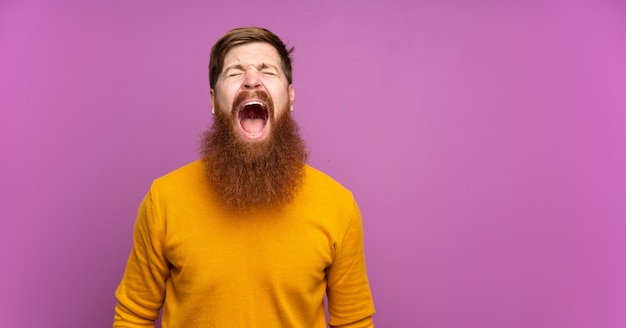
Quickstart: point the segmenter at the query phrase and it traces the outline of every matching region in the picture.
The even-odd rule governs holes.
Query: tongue
[[[265,123],[264,119],[260,118],[250,117],[246,117],[248,118],[243,118],[241,121],[241,125],[243,129],[244,130],[249,133],[256,133],[260,132],[263,128],[265,124]]]

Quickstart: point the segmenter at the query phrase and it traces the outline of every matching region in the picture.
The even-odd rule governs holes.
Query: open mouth
[[[259,101],[249,101],[244,103],[239,111],[238,116],[240,131],[243,137],[249,140],[258,140],[263,138],[267,133],[269,122],[269,113],[265,104]]]

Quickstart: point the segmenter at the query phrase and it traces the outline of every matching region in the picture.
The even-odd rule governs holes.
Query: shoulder
[[[321,189],[327,192],[332,191],[341,194],[351,194],[350,190],[334,179],[325,173],[309,165],[305,165],[305,184],[309,187],[313,187],[317,189]]]
[[[304,194],[307,199],[317,204],[321,203],[326,205],[326,207],[338,209],[342,207],[342,211],[351,210],[355,204],[355,200],[351,191],[333,178],[321,171],[306,164],[305,169],[304,188]]]
[[[153,185],[165,186],[172,185],[177,185],[181,183],[185,183],[189,181],[194,181],[201,180],[204,176],[204,166],[200,160],[196,160],[178,168],[162,176],[157,178],[153,181]]]
[[[195,193],[204,193],[208,187],[208,184],[206,176],[204,172],[204,166],[201,160],[196,160],[196,161],[189,163],[153,180],[150,190],[153,193],[164,195],[189,195]]]

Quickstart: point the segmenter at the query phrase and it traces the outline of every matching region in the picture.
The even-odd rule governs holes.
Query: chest
[[[299,293],[325,285],[325,270],[332,262],[334,255],[334,241],[333,231],[314,216],[291,213],[286,215],[244,218],[221,217],[216,215],[175,217],[168,226],[165,252],[171,267],[171,280],[190,292],[198,292],[215,294],[244,292],[252,290],[279,290],[289,293]]]

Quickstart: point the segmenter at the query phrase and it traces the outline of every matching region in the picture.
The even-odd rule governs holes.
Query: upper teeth
[[[245,106],[254,105],[264,106],[262,105],[264,104],[258,101],[253,101],[245,103]]]

